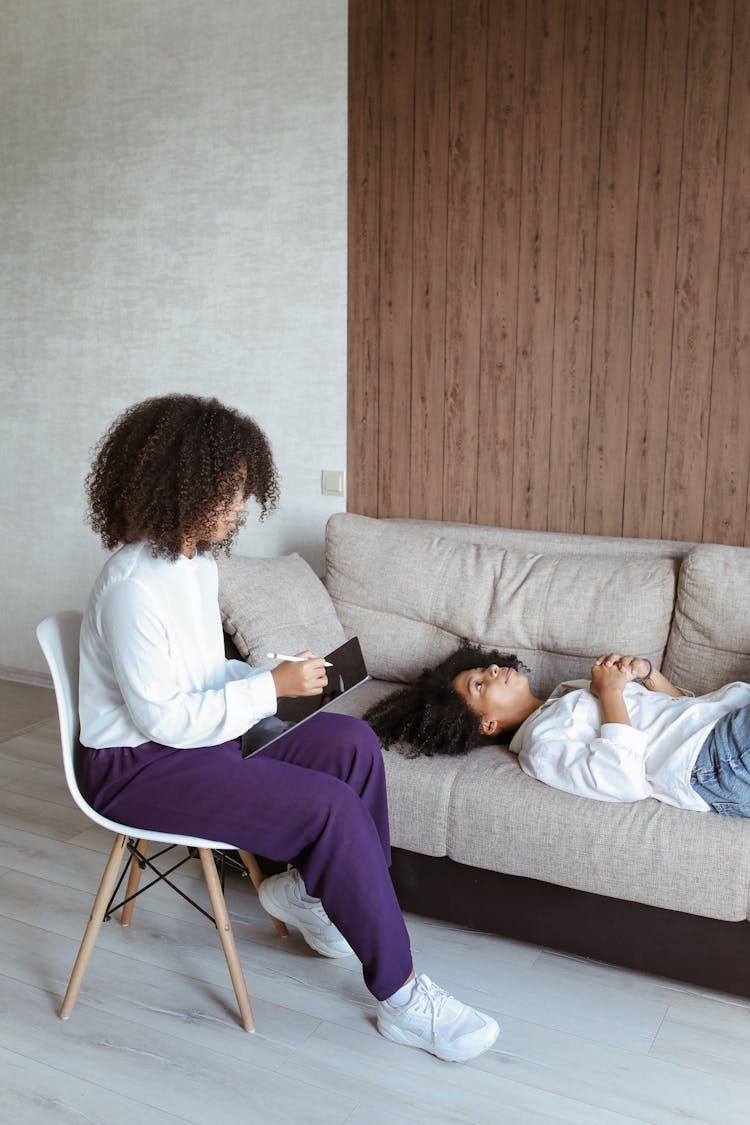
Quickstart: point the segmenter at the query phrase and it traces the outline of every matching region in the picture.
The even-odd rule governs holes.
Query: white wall
[[[81,607],[105,555],[84,520],[83,481],[96,440],[122,407],[149,395],[173,391],[212,394],[254,416],[270,436],[282,477],[282,505],[266,524],[248,523],[239,540],[238,553],[268,555],[298,550],[320,571],[325,520],[345,502],[320,496],[320,470],[345,467],[346,402],[346,0],[0,0],[0,257],[0,367],[2,463],[0,494],[0,572],[2,579],[0,674],[44,672],[32,629],[43,615],[60,607]]]

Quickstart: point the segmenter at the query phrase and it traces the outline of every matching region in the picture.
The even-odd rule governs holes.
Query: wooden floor
[[[750,1003],[409,916],[416,966],[458,995],[498,1017],[502,1032],[494,1050],[468,1065],[452,1065],[384,1041],[375,1030],[372,1004],[354,959],[330,962],[311,953],[297,936],[279,939],[246,880],[230,877],[226,895],[259,1027],[253,1036],[241,1031],[221,948],[211,925],[168,889],[150,892],[126,930],[114,920],[105,925],[72,1019],[62,1023],[56,1014],[112,838],[78,813],[63,784],[51,692],[0,681],[0,1121],[20,1125],[49,1122],[153,1125],[160,1122],[397,1125],[401,1123],[573,1123],[678,1122],[747,1123],[750,1119]],[[197,863],[181,881],[202,895]]]

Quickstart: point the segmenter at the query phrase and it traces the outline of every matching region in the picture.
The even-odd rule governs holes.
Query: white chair
[[[178,836],[118,823],[98,814],[85,800],[79,788],[76,769],[77,760],[83,751],[79,739],[78,700],[79,663],[79,641],[82,616],[79,612],[65,611],[46,618],[38,625],[36,633],[51,672],[57,702],[65,777],[71,796],[81,811],[96,824],[113,832],[116,838],[108,859],[59,1014],[62,1019],[70,1018],[103,921],[122,907],[121,924],[129,925],[142,869],[147,866],[157,877],[142,890],[164,880],[182,895],[167,877],[184,859],[163,874],[146,855],[148,841],[168,845],[158,856],[176,846],[184,846],[199,856],[216,927],[220,937],[238,1004],[243,1028],[252,1032],[255,1026],[249,997],[235,942],[213,853],[239,852],[243,865],[257,889],[264,878],[254,855],[227,843],[186,836]],[[128,882],[124,900],[113,906],[114,896],[129,867]],[[117,878],[122,859],[127,855],[127,864],[118,883]],[[286,926],[273,918],[279,934],[286,935]]]

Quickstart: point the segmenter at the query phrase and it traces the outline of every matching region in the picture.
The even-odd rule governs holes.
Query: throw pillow
[[[336,648],[347,639],[325,587],[313,570],[297,553],[274,558],[252,558],[237,556],[219,560],[219,602],[224,630],[230,636],[243,659],[254,665],[268,664],[267,653],[273,650],[290,654],[309,649],[318,655],[324,655]]]

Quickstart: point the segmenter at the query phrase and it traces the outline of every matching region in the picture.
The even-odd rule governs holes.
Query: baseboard
[[[37,687],[52,688],[52,679],[50,673],[40,673],[29,670],[15,668],[10,666],[0,665],[0,680],[5,680]]]
[[[394,848],[391,875],[402,909],[551,949],[744,997],[750,999],[750,975],[747,952],[750,947],[750,922],[729,922],[596,895],[534,880],[461,865],[446,857],[435,858]]]

